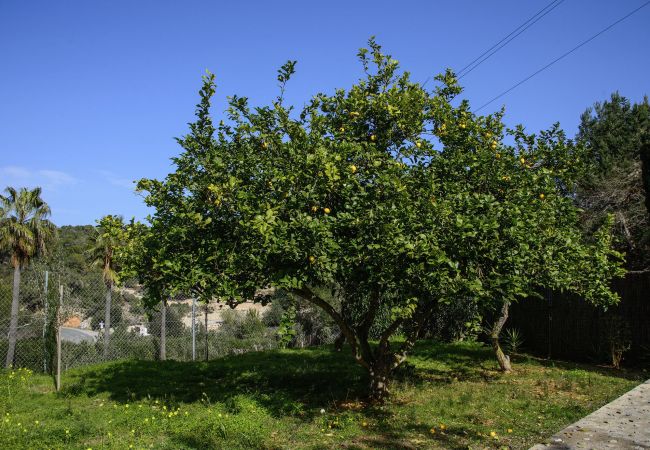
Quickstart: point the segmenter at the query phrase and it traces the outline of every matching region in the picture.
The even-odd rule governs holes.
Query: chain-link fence
[[[175,298],[148,310],[142,302],[143,290],[137,284],[129,283],[109,288],[94,270],[79,276],[79,271],[55,269],[35,265],[21,272],[18,296],[19,313],[15,333],[16,342],[12,364],[16,367],[26,367],[36,371],[51,372],[56,366],[56,343],[58,330],[61,341],[61,370],[88,364],[121,359],[143,359],[147,360],[170,359],[185,361],[210,359],[226,355],[273,348],[278,345],[276,329],[264,320],[268,307],[250,303],[241,304],[235,311],[216,305],[208,305],[191,298]],[[4,364],[11,340],[11,306],[14,290],[10,279],[0,281],[0,355]]]
[[[18,295],[19,303],[17,318],[13,332],[15,336],[14,355],[11,363],[15,366],[28,367],[34,370],[43,371],[48,370],[48,348],[45,344],[48,340],[46,297],[44,273],[35,271],[27,270],[19,274],[20,278]],[[13,286],[12,279],[7,282],[0,282],[0,356],[4,365],[7,360],[7,355],[10,345]]]

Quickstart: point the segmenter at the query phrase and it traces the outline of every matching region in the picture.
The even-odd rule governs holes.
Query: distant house
[[[141,336],[149,336],[148,327],[142,324],[135,324],[137,325],[132,325],[128,327],[127,326],[127,331],[135,333]]]

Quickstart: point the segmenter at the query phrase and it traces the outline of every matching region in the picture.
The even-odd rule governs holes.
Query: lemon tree
[[[412,81],[408,73],[400,71],[398,63],[372,40],[358,55],[365,75],[352,87],[314,96],[301,110],[285,104],[283,94],[296,65],[290,61],[279,70],[280,95],[268,106],[252,107],[246,97],[231,97],[224,119],[215,123],[210,114],[210,101],[215,91],[215,76],[206,74],[194,122],[187,135],[177,140],[184,151],[173,160],[176,169],[163,180],[141,180],[138,188],[147,192],[146,201],[154,210],[151,226],[152,238],[161,244],[155,258],[164,283],[200,292],[203,297],[232,304],[254,297],[259,288],[277,287],[323,309],[337,324],[350,347],[356,362],[368,370],[370,396],[380,399],[387,395],[391,372],[403,362],[439,303],[470,297],[485,307],[496,310],[545,286],[559,286],[586,294],[592,301],[607,303],[617,300],[606,284],[618,266],[617,255],[610,250],[608,229],[589,237],[580,234],[579,215],[570,198],[571,186],[580,169],[573,161],[581,150],[567,141],[557,127],[537,136],[526,135],[522,129],[506,131],[500,113],[486,116],[472,114],[468,101],[457,101],[461,90],[452,71],[439,75],[431,89]]]

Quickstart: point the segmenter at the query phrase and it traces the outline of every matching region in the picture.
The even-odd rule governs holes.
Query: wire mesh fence
[[[9,349],[9,338],[11,333],[13,288],[13,284],[0,284],[0,356],[3,364],[10,363],[15,366],[26,367],[34,370],[43,371],[48,371],[49,347],[44,344],[48,341],[45,282],[43,272],[28,270],[19,274],[21,279],[18,285],[20,289],[18,294],[19,306],[13,332],[15,336],[15,345],[11,361],[7,361],[7,356]]]
[[[11,364],[15,367],[25,367],[36,371],[51,373],[56,365],[56,340],[59,333],[61,345],[60,357],[62,371],[78,366],[121,359],[137,359],[150,360],[171,359],[184,361],[212,359],[226,355],[273,348],[278,346],[275,328],[264,322],[263,316],[267,308],[251,303],[240,305],[237,310],[202,303],[190,298],[178,297],[152,308],[144,308],[142,287],[132,283],[108,287],[99,273],[91,272],[79,277],[78,272],[35,265],[21,272],[18,296],[19,312],[15,333],[16,343]],[[14,292],[11,282],[0,281],[0,356],[4,362],[9,351],[11,330],[11,305]]]

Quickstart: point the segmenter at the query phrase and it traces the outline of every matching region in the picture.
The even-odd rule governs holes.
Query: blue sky
[[[148,211],[134,191],[132,181],[144,177],[164,177],[171,169],[170,158],[180,151],[173,138],[184,134],[192,118],[201,76],[207,68],[216,73],[218,86],[214,115],[221,116],[228,94],[246,95],[255,103],[267,103],[277,95],[275,72],[287,59],[298,59],[297,71],[285,97],[299,106],[314,93],[348,86],[362,75],[355,54],[372,34],[416,79],[423,81],[447,67],[462,67],[551,1],[361,1],[293,2],[141,1],[36,1],[0,0],[0,187],[42,185],[56,224],[87,224],[108,213],[143,218]],[[570,135],[575,133],[582,110],[616,90],[638,102],[649,90],[650,5],[481,112],[507,107],[506,124],[522,123],[532,132],[559,121]],[[634,8],[644,0],[597,1],[567,0],[462,80],[465,96],[477,107]]]

